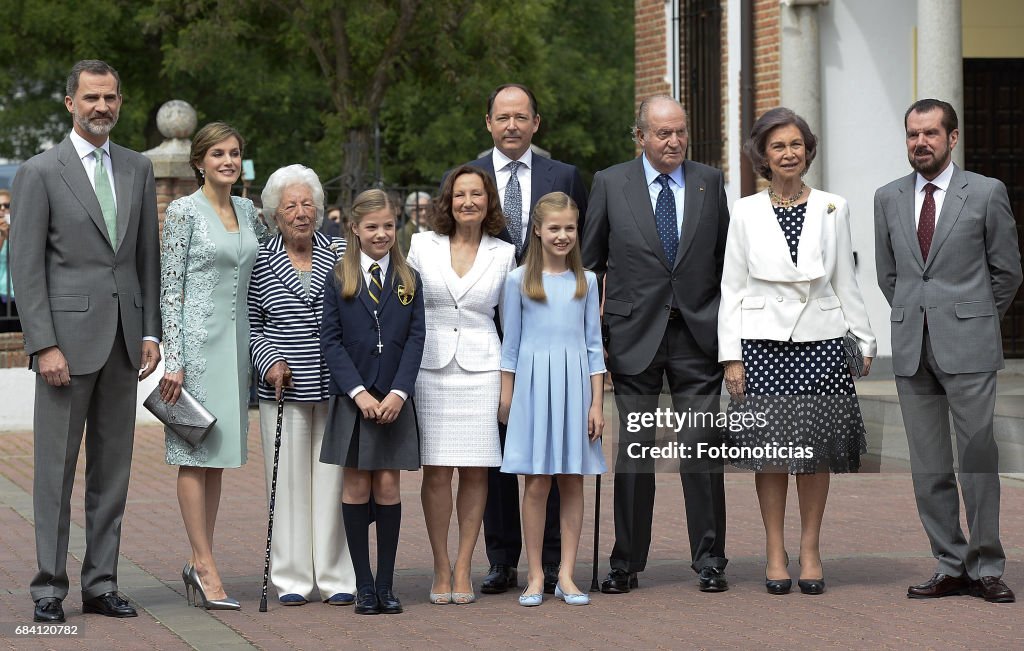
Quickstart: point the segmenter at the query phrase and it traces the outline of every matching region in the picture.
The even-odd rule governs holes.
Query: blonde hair
[[[543,284],[543,246],[538,232],[542,229],[543,220],[550,215],[568,210],[573,213],[578,225],[578,209],[573,199],[563,192],[553,192],[543,196],[537,201],[530,222],[530,240],[523,264],[524,268],[522,294],[535,301],[546,302],[546,295]],[[576,281],[576,290],[573,297],[579,299],[587,296],[587,284],[581,258],[579,236],[577,231],[577,237],[566,258],[567,267],[574,273]]]
[[[344,299],[352,299],[362,290],[364,283],[360,261],[361,251],[358,238],[353,231],[365,216],[385,209],[393,211],[394,206],[387,193],[379,189],[369,189],[359,194],[355,199],[350,211],[350,220],[346,234],[347,246],[342,259],[335,266],[335,277],[341,289],[341,294]],[[392,285],[398,284],[404,286],[410,297],[415,294],[416,282],[413,272],[407,263],[400,247],[396,246],[397,236],[390,250],[390,264],[392,271]]]

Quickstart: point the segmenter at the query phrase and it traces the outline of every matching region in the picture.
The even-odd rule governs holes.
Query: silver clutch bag
[[[201,444],[218,419],[182,387],[178,400],[174,405],[169,405],[161,400],[159,386],[144,400],[144,406],[166,426],[185,442],[194,448]]]
[[[864,357],[860,349],[859,343],[857,339],[851,332],[847,332],[843,339],[842,344],[847,364],[851,372],[854,377],[863,377],[864,363]]]

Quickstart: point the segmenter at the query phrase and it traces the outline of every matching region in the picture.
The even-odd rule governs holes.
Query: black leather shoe
[[[403,612],[403,608],[401,603],[390,587],[385,587],[377,590],[377,595],[379,606],[379,612],[385,614],[398,614]]]
[[[765,583],[766,590],[769,594],[778,595],[783,595],[787,594],[791,591],[792,583],[791,578],[781,579],[768,579],[766,576]]]
[[[811,595],[819,595],[824,593],[825,589],[825,581],[823,577],[822,579],[798,579],[798,585],[801,593]]]
[[[699,573],[699,589],[703,592],[723,592],[728,590],[728,583],[723,569],[709,566],[701,569]]]
[[[638,580],[636,572],[630,572],[621,569],[613,568],[608,574],[606,579],[601,584],[601,592],[608,594],[617,594],[628,593],[633,589],[638,588]]]
[[[62,606],[61,600],[55,597],[44,597],[35,602],[34,617],[34,622],[65,622],[65,617]]]
[[[495,563],[491,565],[488,572],[481,585],[481,592],[488,594],[498,594],[506,592],[510,588],[518,587],[518,573],[516,568],[508,565]]]
[[[947,596],[970,594],[970,580],[965,576],[955,577],[940,573],[936,573],[933,577],[924,583],[909,587],[907,597],[912,598],[939,598]]]
[[[1012,590],[1003,582],[1001,578],[992,576],[986,576],[972,582],[971,587],[971,592],[972,596],[984,598],[986,601],[994,603],[1011,603],[1015,602],[1015,596]]]
[[[543,563],[544,583],[543,587],[544,593],[550,594],[554,594],[556,586],[558,582],[559,565],[554,563]]]
[[[83,600],[83,613],[91,613],[100,614],[109,617],[122,618],[133,617],[137,617],[137,611],[131,606],[129,602],[122,597],[116,592],[109,592],[96,597]]]
[[[359,589],[356,597],[354,610],[355,614],[368,615],[375,615],[381,612],[377,594],[374,587],[363,587]]]

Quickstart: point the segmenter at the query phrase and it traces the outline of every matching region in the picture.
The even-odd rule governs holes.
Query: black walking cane
[[[280,452],[282,432],[283,412],[283,394],[278,400],[277,421],[274,448],[274,457],[270,497],[264,573],[263,578],[261,602],[259,608],[259,612],[267,612],[267,597],[273,525]]]
[[[596,592],[600,589],[598,581],[598,564],[599,542],[601,498],[601,475],[596,475],[595,494],[594,534],[593,553],[593,559],[592,582],[590,589],[591,592]]]

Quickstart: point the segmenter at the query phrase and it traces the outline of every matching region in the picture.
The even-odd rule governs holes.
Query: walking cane
[[[599,545],[601,490],[601,475],[596,475],[595,494],[594,534],[593,553],[593,559],[592,582],[590,589],[591,592],[599,591],[598,574],[598,559]]]
[[[270,496],[264,572],[263,578],[261,602],[259,608],[259,612],[267,612],[267,597],[273,525],[280,452],[282,432],[283,410],[283,394],[278,400],[277,421],[274,448],[274,459],[272,473],[272,479]]]

